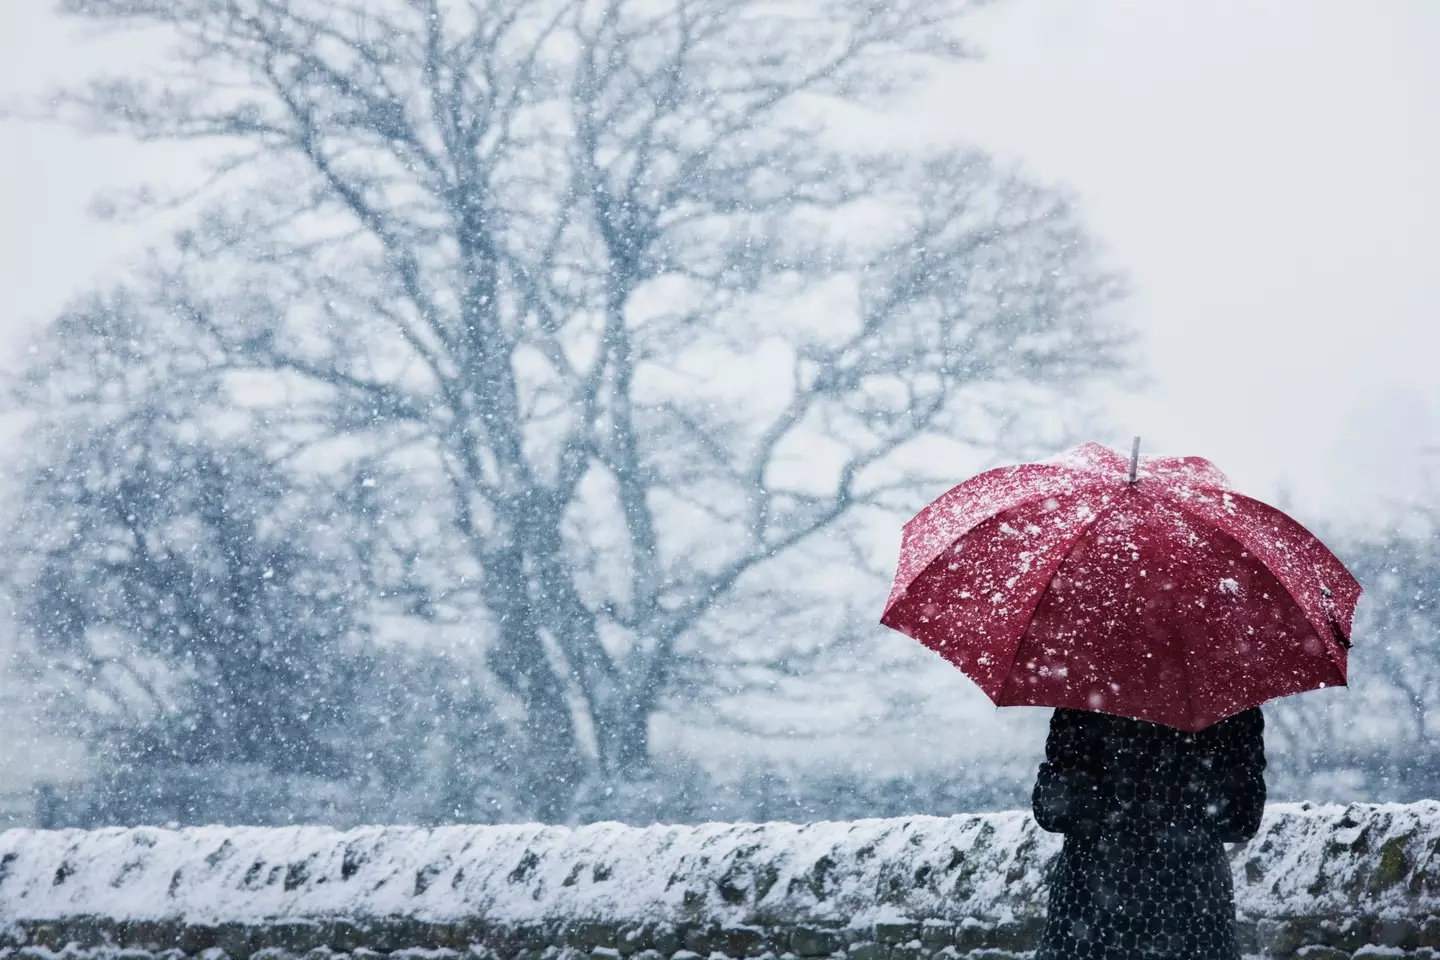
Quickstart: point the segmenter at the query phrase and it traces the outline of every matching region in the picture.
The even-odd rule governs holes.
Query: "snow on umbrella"
[[[1233,491],[1225,475],[1201,457],[1142,457],[1130,460],[1100,444],[1088,443],[1050,460],[991,470],[952,488],[906,524],[896,578],[881,622],[923,643],[966,673],[996,704],[1069,707],[1137,718],[1193,732],[1272,698],[1346,683],[1349,634],[1361,587],[1340,561],[1310,532],[1279,510]]]

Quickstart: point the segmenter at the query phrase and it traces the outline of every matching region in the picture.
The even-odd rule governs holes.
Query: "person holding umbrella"
[[[1350,628],[1361,588],[1339,560],[1310,533],[1280,511],[1235,492],[1221,472],[1201,458],[1138,457],[1138,439],[1129,461],[1105,447],[1089,443],[1052,460],[989,471],[952,489],[906,524],[897,577],[881,621],[925,644],[966,672],[996,704],[1056,707],[1032,802],[1039,826],[1066,836],[1051,872],[1047,921],[1036,960],[1159,958],[1236,960],[1232,882],[1223,844],[1247,839],[1257,831],[1265,797],[1262,703],[1275,697],[1346,683]]]
[[[1033,811],[1042,829],[1067,835],[1064,847],[1051,872],[1047,921],[1036,960],[1126,957],[1236,958],[1232,880],[1222,843],[1248,840],[1258,828],[1265,798],[1263,722],[1256,707],[1193,734],[1146,722],[1062,708],[1055,712],[1034,794]]]

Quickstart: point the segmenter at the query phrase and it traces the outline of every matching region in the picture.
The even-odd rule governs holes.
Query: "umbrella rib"
[[[1300,603],[1283,579],[1261,561],[1261,566],[1271,573],[1279,586],[1295,605],[1320,640],[1326,652],[1327,660],[1340,678],[1340,685],[1348,686],[1344,671],[1336,661],[1332,647],[1335,643],[1333,637],[1326,637],[1327,631],[1322,631],[1310,617],[1304,605]],[[1239,535],[1223,528],[1213,520],[1191,510],[1178,498],[1166,496],[1165,501],[1188,516],[1201,523],[1220,535],[1230,538],[1255,555],[1259,563],[1259,551]],[[1268,505],[1232,491],[1224,491],[1233,497],[1238,496],[1267,507]]]

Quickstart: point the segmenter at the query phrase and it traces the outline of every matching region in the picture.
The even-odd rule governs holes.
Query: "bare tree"
[[[162,201],[193,204],[200,215],[114,309],[138,316],[207,360],[178,376],[251,411],[293,455],[357,494],[356,507],[377,519],[376,589],[414,615],[468,624],[519,711],[514,736],[553,791],[539,815],[558,818],[586,771],[632,779],[649,764],[651,718],[672,696],[697,630],[722,611],[773,600],[781,571],[802,571],[790,602],[812,605],[800,553],[854,535],[867,510],[909,507],[940,471],[924,469],[926,444],[940,439],[993,449],[1046,425],[1088,383],[1126,368],[1126,338],[1098,314],[1118,292],[1064,198],[963,150],[908,157],[832,149],[820,121],[836,102],[881,103],[936,59],[960,57],[958,0],[822,0],[783,4],[753,0],[63,0],[63,11],[103,25],[165,27],[178,43],[161,79],[108,78],[58,96],[56,115],[83,127],[152,140],[212,140],[223,154],[209,183]]]
[[[37,379],[21,386],[23,399],[46,414],[30,430],[31,458],[20,475],[26,495],[7,534],[4,560],[9,586],[20,596],[36,665],[46,667],[58,713],[99,755],[146,766],[231,763],[326,776],[342,767],[333,737],[348,723],[344,648],[365,631],[364,620],[347,602],[347,571],[355,566],[343,537],[334,536],[307,490],[274,464],[239,417],[217,430],[217,396],[189,391],[184,372],[204,360],[147,337],[140,328],[115,323],[117,312],[92,302],[60,318],[47,338],[52,352],[34,357]]]
[[[1436,516],[1433,510],[1421,508],[1413,517],[1426,530],[1418,535],[1391,533],[1355,545],[1351,552],[1368,594],[1360,626],[1369,649],[1362,648],[1357,678],[1371,696],[1385,690],[1387,699],[1397,700],[1394,716],[1405,724],[1399,735],[1412,742],[1437,744],[1440,733],[1433,720],[1440,707],[1440,667],[1433,654],[1436,632],[1435,609],[1440,597],[1440,551],[1436,547]]]
[[[534,783],[523,756],[509,754],[482,669],[432,644],[415,650],[381,643],[372,635],[368,599],[388,577],[373,559],[376,532],[388,526],[363,480],[351,489],[330,489],[223,390],[196,393],[193,373],[216,363],[162,316],[150,313],[138,324],[122,298],[89,298],[60,316],[30,358],[30,376],[12,384],[21,403],[37,415],[26,434],[27,454],[9,473],[23,494],[9,517],[0,563],[21,627],[15,665],[28,683],[17,687],[11,708],[28,708],[86,747],[90,762],[88,780],[48,791],[47,825],[87,826],[138,822],[355,823],[399,816],[408,822],[481,821],[526,817],[551,785]]]
[[[1434,654],[1438,632],[1435,610],[1440,600],[1440,552],[1435,535],[1440,518],[1424,496],[1415,504],[1402,508],[1400,525],[1337,538],[1340,553],[1366,590],[1357,613],[1347,690],[1287,698],[1267,708],[1281,760],[1281,774],[1304,796],[1322,800],[1340,776],[1343,800],[1352,789],[1366,797],[1405,801],[1431,795],[1440,784],[1440,733],[1435,720],[1440,714],[1440,666]]]

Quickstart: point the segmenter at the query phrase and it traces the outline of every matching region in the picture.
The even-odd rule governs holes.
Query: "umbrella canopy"
[[[1221,472],[1203,458],[1140,457],[1132,481],[1130,460],[1100,444],[1088,443],[1051,460],[991,470],[953,488],[906,523],[897,575],[881,621],[941,654],[975,681],[996,704],[1068,707],[1126,716],[1193,731],[1276,697],[1346,683],[1348,640],[1360,586],[1340,561],[1315,536],[1281,511],[1235,492]]]

